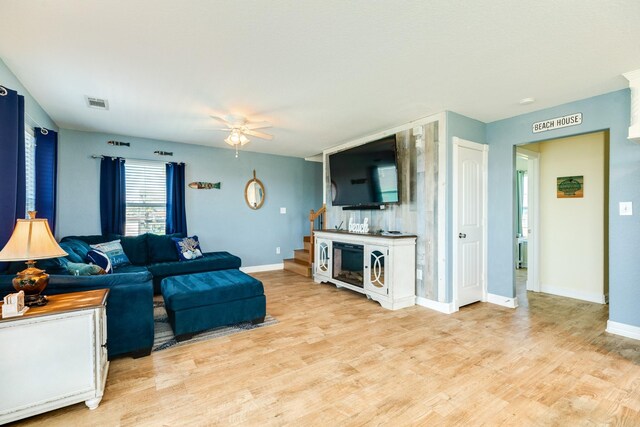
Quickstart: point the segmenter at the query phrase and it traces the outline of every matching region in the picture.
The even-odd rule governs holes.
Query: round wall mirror
[[[256,178],[256,174],[254,169],[253,174],[253,178],[247,182],[244,194],[247,205],[252,209],[256,210],[262,207],[266,196],[264,186],[260,180]]]

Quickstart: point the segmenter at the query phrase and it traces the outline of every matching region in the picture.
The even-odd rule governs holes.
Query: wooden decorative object
[[[567,177],[557,177],[557,198],[580,198],[584,197],[584,176],[571,176]]]
[[[214,183],[206,182],[192,182],[188,184],[188,186],[193,189],[221,189],[221,182]]]

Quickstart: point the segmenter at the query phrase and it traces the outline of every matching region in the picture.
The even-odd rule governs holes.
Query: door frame
[[[482,210],[482,225],[483,229],[482,234],[483,241],[482,248],[482,270],[481,274],[482,288],[482,302],[486,302],[488,297],[487,284],[487,229],[488,189],[488,156],[489,146],[457,137],[453,137],[452,176],[452,212],[453,218],[451,230],[452,248],[453,249],[452,262],[453,306],[454,312],[459,310],[458,296],[459,292],[458,269],[458,254],[459,250],[458,227],[458,183],[459,179],[458,160],[460,147],[462,147],[482,152],[482,187],[483,191]]]
[[[528,184],[529,206],[528,212],[529,216],[529,230],[527,240],[528,250],[526,291],[540,292],[539,270],[540,268],[540,240],[541,238],[539,216],[540,202],[540,153],[532,151],[516,146],[515,155],[522,154],[527,157],[528,169]],[[514,224],[513,236],[516,234],[517,224]],[[518,248],[514,248],[515,254]],[[516,184],[514,180],[514,191]],[[515,288],[515,277],[514,279],[514,290]],[[517,210],[517,200],[515,208]],[[514,164],[514,173],[516,168]]]

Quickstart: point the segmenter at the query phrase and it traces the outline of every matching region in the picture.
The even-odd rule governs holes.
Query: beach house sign
[[[533,133],[538,133],[562,128],[571,126],[580,125],[582,122],[582,113],[575,113],[573,114],[564,116],[534,123],[532,126]]]

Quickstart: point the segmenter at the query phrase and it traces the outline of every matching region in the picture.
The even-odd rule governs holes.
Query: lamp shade
[[[5,246],[0,253],[0,261],[25,261],[60,257],[68,255],[57,243],[52,235],[46,218],[32,219],[18,219],[13,233]]]

